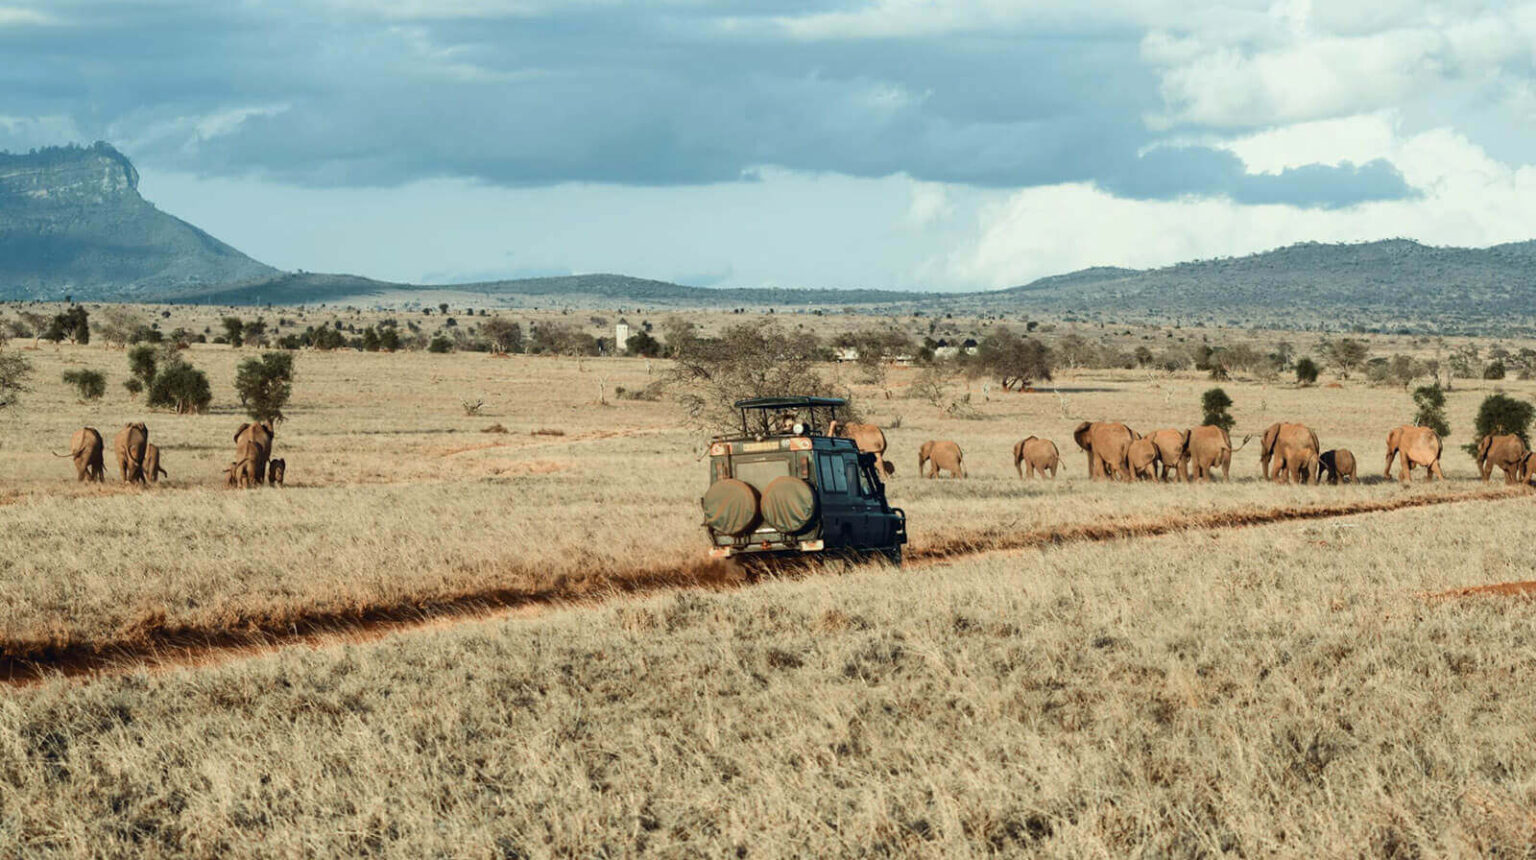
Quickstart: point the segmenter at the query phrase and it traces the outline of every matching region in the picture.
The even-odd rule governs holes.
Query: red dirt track
[[[672,590],[735,587],[741,584],[723,565],[698,558],[669,567],[618,571],[549,590],[497,588],[433,598],[326,611],[287,611],[246,617],[217,630],[150,621],[110,641],[0,639],[0,685],[29,686],[51,678],[107,676],[141,670],[207,665],[303,644],[313,647],[374,640],[393,633],[504,616],[515,612]],[[945,538],[940,542],[908,548],[907,559],[923,567],[988,552],[1034,549],[1190,532],[1260,526],[1286,522],[1334,518],[1453,503],[1502,501],[1529,497],[1528,489],[1423,493],[1376,501],[1281,507],[1246,507],[1214,512],[1072,524],[1026,531],[988,530]],[[1512,583],[1451,591],[1444,595],[1521,593],[1536,596],[1536,583]],[[802,576],[803,565],[785,573]]]

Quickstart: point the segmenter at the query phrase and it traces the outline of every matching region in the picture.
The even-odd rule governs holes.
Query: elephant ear
[[[1092,426],[1092,422],[1084,421],[1074,430],[1073,436],[1080,448],[1087,450],[1090,446],[1087,441],[1087,436],[1088,432]]]
[[[1486,459],[1488,451],[1492,443],[1492,434],[1483,437],[1479,442],[1477,450],[1477,459],[1480,461]]]
[[[1262,450],[1266,453],[1271,453],[1275,446],[1281,425],[1279,422],[1271,425],[1264,432],[1262,439]]]

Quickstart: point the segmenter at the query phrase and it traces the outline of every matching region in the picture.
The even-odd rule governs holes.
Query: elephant
[[[256,466],[257,457],[260,452],[260,446],[250,439],[246,439],[237,446],[237,459],[225,469],[226,477],[226,486],[237,487],[243,489],[252,487],[259,483],[257,479]]]
[[[1137,479],[1147,479],[1156,480],[1161,456],[1160,451],[1151,437],[1141,437],[1131,442],[1127,451],[1127,460],[1131,475]]]
[[[1319,459],[1321,467],[1330,485],[1336,485],[1344,481],[1351,483],[1358,483],[1356,472],[1356,461],[1354,455],[1347,449],[1333,449],[1321,454]]]
[[[1146,436],[1157,450],[1160,467],[1158,478],[1163,481],[1170,481],[1170,474],[1175,479],[1182,481],[1187,479],[1186,467],[1183,461],[1187,432],[1170,428],[1153,431]]]
[[[1128,453],[1131,442],[1142,437],[1122,423],[1094,422],[1083,421],[1074,431],[1073,436],[1080,449],[1086,453],[1089,473],[1094,480],[1109,476],[1122,477],[1127,481],[1132,478],[1128,461]]]
[[[160,475],[169,475],[160,465],[160,449],[155,444],[146,444],[143,465],[145,477],[149,483],[157,483]]]
[[[274,458],[268,461],[268,485],[272,487],[280,487],[284,484],[286,467],[285,460],[281,458]]]
[[[114,438],[114,448],[122,481],[129,483],[145,483],[143,464],[148,435],[147,426],[141,422],[127,424]]]
[[[1488,483],[1495,465],[1499,466],[1504,472],[1506,484],[1519,483],[1522,465],[1529,451],[1518,435],[1485,435],[1478,443],[1476,458],[1478,462],[1483,483]]]
[[[951,477],[966,478],[966,473],[963,464],[963,454],[958,444],[948,440],[931,440],[924,443],[920,450],[918,471],[921,476],[926,463],[929,467],[925,478],[935,478],[941,469],[950,472]]]
[[[244,441],[250,441],[255,445],[252,468],[256,484],[262,483],[265,477],[267,462],[271,455],[273,447],[275,432],[270,421],[241,424],[234,437],[237,446]]]
[[[1521,482],[1531,482],[1536,483],[1536,450],[1527,454],[1521,464],[1520,479]]]
[[[1267,428],[1264,435],[1264,447],[1261,453],[1261,462],[1266,478],[1271,477],[1270,465],[1273,458],[1277,458],[1272,478],[1276,481],[1311,483],[1318,484],[1320,447],[1316,434],[1303,424],[1281,423]]]
[[[1401,454],[1400,480],[1404,483],[1411,483],[1412,467],[1425,466],[1429,479],[1439,478],[1444,481],[1444,475],[1439,462],[1444,447],[1441,440],[1432,428],[1410,425],[1404,425],[1390,430],[1387,442],[1387,453],[1385,462],[1384,477],[1390,477],[1394,458]]]
[[[1221,467],[1224,480],[1230,481],[1230,469],[1232,454],[1246,445],[1250,437],[1246,437],[1237,449],[1233,448],[1227,430],[1217,425],[1201,425],[1185,432],[1180,471],[1190,470],[1185,479],[1209,482],[1216,467]]]
[[[54,456],[72,458],[77,474],[77,480],[83,482],[88,481],[103,482],[105,473],[104,460],[104,445],[102,437],[96,429],[91,427],[84,427],[74,433],[71,439],[69,452],[64,454],[54,454]]]
[[[827,435],[852,439],[860,452],[874,454],[877,467],[883,475],[890,476],[895,474],[895,465],[883,457],[887,447],[886,438],[881,428],[873,424],[849,423],[845,424],[834,420],[828,427]]]
[[[1026,478],[1025,465],[1029,466],[1027,478],[1033,478],[1037,474],[1043,479],[1048,472],[1051,479],[1055,478],[1059,463],[1059,452],[1057,447],[1051,440],[1030,436],[1015,444],[1013,451],[1015,466],[1021,478]]]

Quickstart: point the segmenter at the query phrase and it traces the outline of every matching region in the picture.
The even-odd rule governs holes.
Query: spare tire
[[[802,479],[791,476],[780,476],[769,483],[762,496],[762,512],[766,522],[781,533],[792,534],[802,531],[811,524],[816,512],[816,498],[814,490]]]
[[[701,500],[706,524],[719,533],[737,535],[747,532],[757,520],[758,510],[758,493],[751,485],[736,479],[724,478],[711,485]]]

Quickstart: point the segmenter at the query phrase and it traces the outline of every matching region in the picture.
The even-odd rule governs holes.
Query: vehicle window
[[[820,474],[820,484],[823,492],[847,493],[848,489],[848,482],[846,472],[842,465],[842,458],[835,456],[823,456],[818,459]]]
[[[843,463],[847,484],[860,495],[867,498],[872,495],[867,480],[858,466],[857,457],[845,455],[843,459]]]
[[[867,498],[877,498],[876,492],[868,471],[861,468],[855,467],[858,478],[858,484],[862,495]]]

